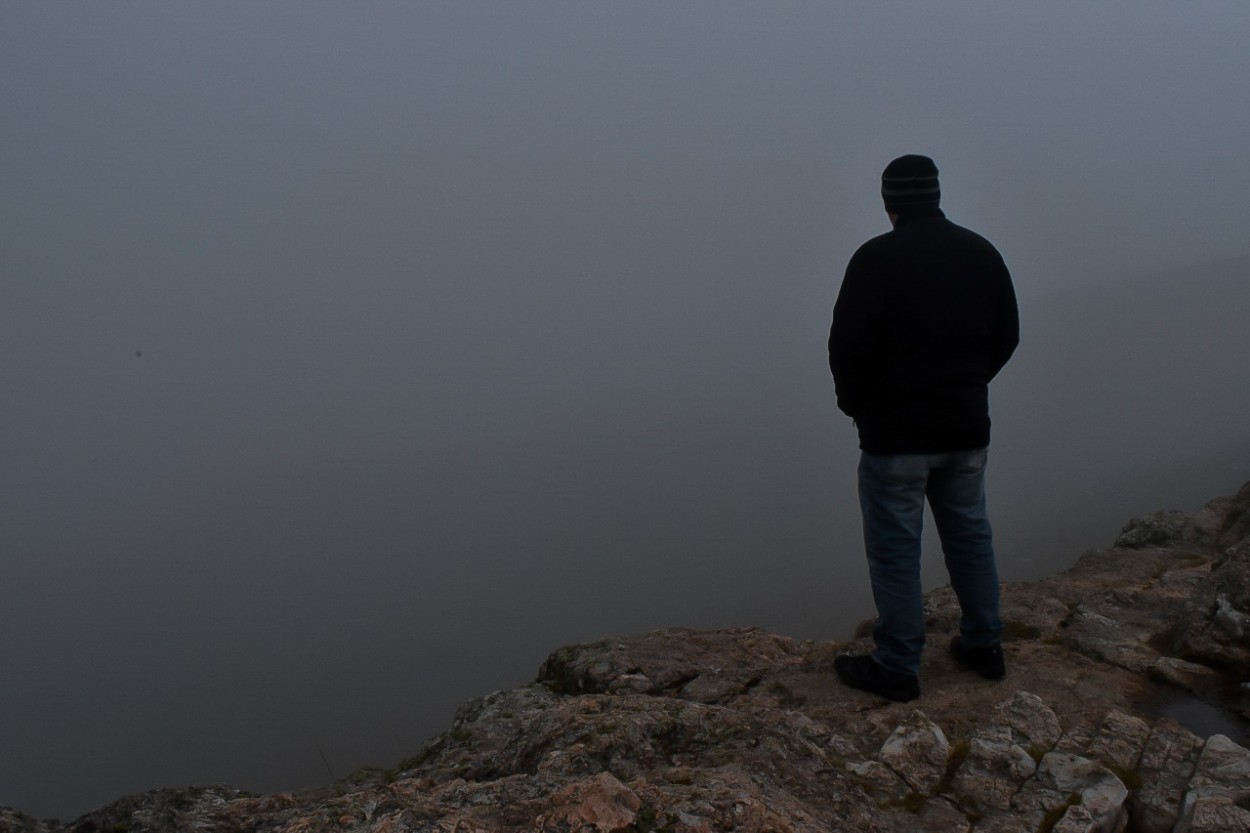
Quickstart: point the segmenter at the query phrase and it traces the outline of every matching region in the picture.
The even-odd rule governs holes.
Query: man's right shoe
[[[1006,675],[1006,667],[1000,643],[984,648],[968,648],[964,645],[961,636],[955,636],[950,643],[950,652],[953,658],[961,664],[974,671],[983,678],[991,680],[1002,680]]]
[[[869,655],[843,655],[835,658],[834,667],[837,674],[846,685],[858,689],[868,691],[897,702],[908,702],[917,698],[920,693],[918,677],[887,670],[881,666]]]

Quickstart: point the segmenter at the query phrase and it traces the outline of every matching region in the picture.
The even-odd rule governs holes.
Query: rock
[[[977,731],[968,744],[968,750],[953,779],[952,789],[960,804],[976,815],[1011,810],[1011,801],[1024,783],[1035,774],[1037,764],[1033,757],[1015,742],[1010,727],[995,724]]]
[[[1062,732],[1058,718],[1054,712],[1036,695],[1025,691],[1017,691],[1012,697],[997,706],[994,711],[995,720],[1011,728],[1016,739],[1032,748],[1043,751],[1051,749],[1057,742]]]
[[[1218,514],[1220,518],[1219,524],[1220,532],[1220,546],[1231,546],[1250,538],[1250,511],[1246,511],[1250,503],[1250,483],[1246,483],[1235,496],[1215,499],[1208,506],[1219,504]]]
[[[1203,746],[1203,741],[1187,730],[1167,725],[1155,726],[1138,761],[1140,784],[1131,797],[1129,803],[1129,815],[1134,830],[1143,833],[1170,833],[1179,819],[1183,798]]]
[[[974,828],[971,820],[949,801],[939,798],[926,803],[916,815],[911,828],[904,827],[900,833],[949,833],[968,833]]]
[[[1107,616],[1081,606],[1076,610],[1065,636],[1065,644],[1072,649],[1098,660],[1114,664],[1136,673],[1146,673],[1160,656],[1123,624]]]
[[[603,693],[615,686],[636,690],[644,679],[652,682],[650,691],[657,693],[682,689],[702,677],[709,679],[693,687],[696,692],[712,691],[727,693],[734,687],[742,688],[758,679],[764,670],[799,661],[800,645],[797,641],[755,628],[743,628],[708,632],[686,627],[654,632],[629,640],[607,640],[562,648],[552,653],[540,668],[538,680],[565,694]]]
[[[1216,547],[1230,547],[1250,537],[1250,512],[1246,511],[1250,503],[1250,483],[1246,483],[1236,495],[1219,497],[1210,501],[1192,517],[1191,524],[1214,536]]]
[[[1188,537],[1190,516],[1186,513],[1176,510],[1161,510],[1142,517],[1132,519],[1122,530],[1115,543],[1116,547],[1128,548],[1163,547],[1185,542]]]
[[[229,787],[216,786],[179,789],[159,789],[125,797],[81,817],[63,828],[71,833],[111,833],[118,830],[127,833],[165,833],[169,831],[207,831],[211,833],[223,833],[232,829],[228,811],[231,804],[247,798],[246,794]]]
[[[633,825],[638,816],[642,803],[637,795],[608,772],[602,772],[594,776],[571,784],[553,794],[551,800],[552,808],[543,821],[557,820],[578,828],[587,827],[599,833],[615,833]]]
[[[1250,830],[1250,812],[1242,806],[1250,797],[1250,751],[1236,744],[1224,735],[1214,735],[1206,743],[1200,755],[1181,808],[1179,821],[1175,828],[1177,833],[1225,833],[1236,830]]]
[[[1164,681],[1174,686],[1196,694],[1212,691],[1222,684],[1223,676],[1213,669],[1172,657],[1159,657],[1149,671],[1151,678]]]
[[[1012,800],[1012,808],[1041,821],[1047,814],[1072,805],[1079,805],[1086,812],[1073,817],[1074,824],[1087,815],[1097,833],[1120,833],[1127,824],[1127,812],[1124,806],[1129,794],[1128,789],[1113,772],[1092,760],[1064,752],[1052,752],[1045,755],[1039,765],[1036,774]]]
[[[759,677],[741,678],[712,672],[700,674],[680,688],[681,698],[709,704],[722,702],[736,695],[744,693],[750,686],[758,683]]]
[[[1107,714],[1099,727],[1097,734],[1087,748],[1086,755],[1120,775],[1122,781],[1125,773],[1136,773],[1139,760],[1150,735],[1150,727],[1144,720],[1118,711],[1112,711]]]
[[[976,833],[1037,833],[1038,828],[1034,821],[1017,815],[992,815],[977,819],[975,829]]]
[[[1101,823],[1088,808],[1079,804],[1067,807],[1064,813],[1051,829],[1052,833],[1100,833],[1103,828]]]
[[[909,785],[890,767],[879,760],[850,762],[846,765],[847,771],[851,773],[860,787],[879,804],[891,804],[910,791]]]
[[[55,822],[50,823],[38,820],[30,816],[8,807],[0,807],[0,833],[50,833],[57,826]]]
[[[1245,511],[1250,502],[1250,490],[1243,486],[1236,496],[1215,498],[1192,515],[1176,510],[1157,511],[1130,521],[1124,528],[1115,543],[1115,547],[1132,548],[1157,547],[1197,547],[1228,546],[1244,539],[1250,534],[1250,516]]]
[[[888,737],[878,752],[879,759],[898,775],[916,793],[929,794],[945,776],[950,749],[949,744],[942,730],[925,716],[923,712],[917,710]]]
[[[1250,616],[1234,607],[1229,600],[1226,594],[1222,593],[1216,596],[1216,610],[1213,618],[1214,624],[1231,639],[1238,642],[1244,641],[1250,629]]]
[[[1250,664],[1250,646],[1246,638],[1250,631],[1250,616],[1246,612],[1250,607],[1250,542],[1243,542],[1222,554],[1210,576],[1183,605],[1174,632],[1175,652],[1189,659],[1219,667]]]
[[[1196,772],[1191,783],[1191,789],[1210,795],[1219,794],[1235,800],[1250,798],[1250,751],[1232,741],[1226,736],[1217,734],[1208,739],[1199,758]]]
[[[1204,801],[1193,794],[1187,794],[1182,812],[1182,818],[1174,829],[1173,833],[1230,833],[1230,831],[1241,831],[1250,830],[1250,812],[1227,802]]]
[[[627,673],[615,678],[608,683],[606,691],[616,694],[628,693],[647,694],[657,689],[656,685],[645,675],[638,673]]]

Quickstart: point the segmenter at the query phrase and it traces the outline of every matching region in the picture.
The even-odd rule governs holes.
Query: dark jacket
[[[989,442],[988,384],[1011,357],[1019,338],[1018,310],[1010,274],[997,250],[984,238],[947,220],[939,209],[931,208],[900,216],[894,229],[863,244],[850,259],[835,307],[829,342],[829,356],[839,408],[856,421],[862,450],[872,453],[928,453],[985,447]]]

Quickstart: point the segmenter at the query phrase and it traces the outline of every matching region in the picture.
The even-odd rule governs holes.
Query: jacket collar
[[[910,209],[904,212],[900,212],[894,227],[897,228],[915,220],[927,218],[945,218],[944,212],[937,206],[925,207]]]

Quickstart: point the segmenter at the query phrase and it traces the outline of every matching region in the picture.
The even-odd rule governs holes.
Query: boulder
[[[1250,811],[1244,806],[1250,798],[1250,751],[1222,735],[1214,735],[1204,745],[1183,801],[1175,831],[1181,833],[1223,833],[1236,830],[1250,830]]]
[[[928,794],[942,781],[947,768],[950,746],[941,728],[928,719],[921,711],[917,710],[894,730],[882,745],[878,753],[878,759],[896,773],[915,793]]]

